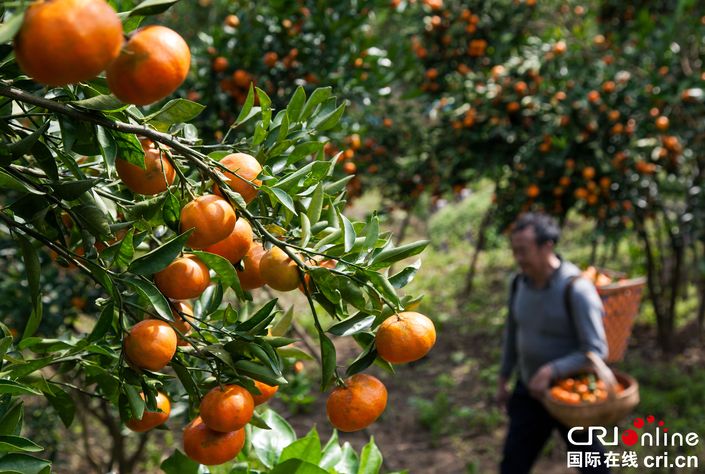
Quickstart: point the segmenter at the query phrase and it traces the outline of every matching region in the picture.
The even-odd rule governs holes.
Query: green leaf
[[[327,471],[314,464],[298,459],[290,459],[278,465],[270,471],[270,474],[329,474]]]
[[[169,190],[167,190],[162,208],[162,217],[166,225],[172,230],[177,233],[179,232],[179,227],[181,208],[181,204],[179,198]]]
[[[414,278],[421,265],[421,261],[419,260],[411,265],[405,268],[401,271],[394,275],[389,278],[389,281],[392,286],[397,289],[401,289],[410,283]]]
[[[247,97],[239,114],[233,126],[233,128],[247,121],[259,112],[259,108],[255,111],[253,111],[254,97],[254,90],[251,84],[249,90]]]
[[[320,132],[325,131],[334,128],[339,122],[345,110],[345,104],[342,104],[332,112],[322,117],[316,117],[312,122],[312,126],[310,127]]]
[[[100,238],[109,236],[111,233],[107,216],[100,208],[95,205],[82,204],[72,207],[73,215],[75,215],[80,222],[80,224],[88,230],[93,236]]]
[[[134,228],[131,228],[119,243],[114,261],[114,264],[120,268],[124,268],[131,264],[134,254]]]
[[[327,332],[328,332],[337,336],[349,336],[366,330],[370,328],[376,319],[376,315],[360,314],[359,315],[353,316],[330,327]]]
[[[332,434],[325,446],[323,447],[322,456],[319,466],[325,469],[331,469],[342,459],[342,450],[339,444],[338,437],[338,432],[334,429]]]
[[[286,347],[277,348],[277,352],[281,358],[291,358],[299,360],[314,360],[314,358],[308,353],[296,347],[292,346],[284,346]]]
[[[341,213],[339,216],[341,227],[344,231],[344,252],[349,252],[352,248],[354,244],[357,237],[351,222]]]
[[[43,448],[30,440],[19,436],[0,435],[0,453],[7,452],[39,452],[43,450]]]
[[[126,384],[125,386],[125,390],[130,407],[130,410],[132,414],[132,417],[138,420],[141,420],[143,416],[145,408],[145,402],[140,396],[140,390],[136,387],[132,385]]]
[[[259,99],[262,115],[262,126],[264,130],[268,129],[271,121],[271,113],[272,115],[271,106],[271,100],[265,92],[259,88],[255,87],[255,90]]]
[[[286,114],[291,122],[294,123],[298,121],[306,99],[305,89],[300,85],[296,90],[291,99],[286,109]]]
[[[187,240],[193,229],[189,230],[173,238],[139,258],[135,259],[128,268],[128,271],[140,275],[151,275],[160,271],[167,267],[181,252]]]
[[[0,458],[0,472],[27,474],[49,474],[51,465],[51,462],[41,459],[22,453],[12,453]]]
[[[289,127],[289,119],[287,115],[285,114],[280,125],[279,132],[277,138],[277,143],[281,143],[281,142],[285,141],[286,138],[288,133]]]
[[[314,426],[308,435],[292,443],[283,450],[279,459],[280,463],[290,459],[295,459],[307,462],[314,465],[318,465],[322,457],[320,439]]]
[[[132,10],[129,14],[130,17],[139,16],[155,15],[164,12],[174,4],[180,0],[145,0]]]
[[[69,102],[73,105],[81,107],[91,110],[95,110],[107,112],[111,112],[123,110],[130,105],[125,104],[112,94],[103,94],[101,95],[97,95],[86,99]]]
[[[319,182],[312,196],[310,205],[307,210],[307,215],[312,225],[316,224],[319,220],[321,215],[324,195],[323,184],[322,182]]]
[[[291,165],[298,162],[305,157],[313,155],[319,152],[324,148],[324,144],[320,142],[307,142],[296,145],[290,154],[287,159],[287,165]]]
[[[239,325],[237,330],[241,332],[249,332],[261,325],[267,320],[271,321],[274,317],[276,313],[272,312],[277,304],[278,299],[272,299],[261,308],[250,318]]]
[[[274,201],[278,201],[292,213],[296,214],[293,198],[283,190],[278,188],[272,188],[263,186],[260,188],[272,197],[274,197]]]
[[[144,121],[152,125],[158,130],[165,133],[173,124],[188,122],[200,114],[205,108],[205,106],[186,99],[172,99],[158,111],[145,117]]]
[[[0,434],[5,435],[19,435],[21,431],[23,419],[23,402],[19,400],[8,410],[0,417]]]
[[[12,40],[20,29],[22,25],[24,17],[24,12],[18,14],[14,14],[9,20],[5,22],[0,24],[0,44],[8,43]]]
[[[299,217],[301,225],[301,236],[299,245],[305,248],[307,245],[311,237],[311,227],[310,222],[306,214],[300,213]]]
[[[40,290],[40,283],[41,267],[38,255],[34,247],[29,240],[19,234],[15,234],[15,238],[20,245],[21,250],[31,298],[32,310],[24,329],[22,339],[32,336],[37,330],[42,319],[43,308]]]
[[[382,455],[378,448],[374,442],[374,437],[371,437],[369,443],[364,446],[361,453],[358,474],[377,474],[381,468],[383,460]]]
[[[277,463],[284,448],[292,443],[296,440],[295,432],[285,419],[272,410],[268,408],[262,415],[263,421],[272,429],[268,430],[264,430],[257,428],[252,428],[250,439],[251,444],[255,454],[260,461],[270,470]]]
[[[326,87],[324,88],[318,88],[313,92],[308,100],[305,105],[302,113],[300,117],[300,121],[305,121],[314,111],[316,106],[326,101],[331,97],[332,93],[332,87]]]
[[[287,384],[286,379],[272,371],[269,367],[247,360],[239,360],[232,365],[237,371],[254,379],[265,383],[269,385],[283,385]]]
[[[166,474],[200,474],[200,464],[194,461],[181,452],[179,449],[175,449],[172,455],[166,459],[161,463],[160,467],[164,472]]]
[[[38,165],[47,175],[51,180],[58,181],[59,177],[58,171],[57,162],[51,151],[47,145],[41,141],[37,141],[32,148],[31,153],[34,157]]]
[[[201,259],[210,269],[214,270],[216,274],[218,274],[225,288],[229,288],[239,281],[237,275],[235,268],[229,261],[221,256],[203,251],[193,251],[193,253]]]
[[[74,152],[78,154],[89,156],[100,155],[100,149],[96,134],[96,126],[91,122],[77,120],[60,114],[58,118],[64,146],[64,152]]]
[[[342,455],[340,460],[334,467],[335,471],[340,474],[357,474],[359,467],[359,460],[357,454],[347,441],[342,448]]]
[[[33,388],[15,381],[4,379],[0,379],[0,394],[21,395],[27,394],[36,395],[41,395],[41,392]]]
[[[105,336],[112,326],[115,319],[115,309],[114,302],[110,301],[103,309],[98,320],[91,333],[87,338],[88,342],[94,342],[99,340]]]
[[[145,168],[144,159],[144,150],[139,140],[134,134],[129,134],[110,130],[110,132],[114,139],[117,147],[116,157],[143,169]]]
[[[13,142],[7,145],[7,149],[13,156],[18,157],[22,156],[30,152],[38,141],[48,129],[50,125],[49,120],[31,133],[17,142]]]
[[[409,257],[414,256],[420,253],[425,249],[429,242],[428,240],[423,240],[396,247],[390,247],[383,250],[372,259],[370,267],[371,270],[376,270],[391,265],[391,264]]]
[[[30,189],[28,189],[28,185],[17,179],[15,177],[0,170],[0,189],[4,189],[17,191],[22,192],[30,192]]]
[[[193,377],[193,372],[189,370],[185,364],[181,355],[177,353],[177,354],[172,360],[170,365],[176,374],[179,380],[191,399],[197,400],[201,396],[196,382]]]
[[[283,336],[287,333],[291,326],[293,320],[294,310],[293,304],[271,328],[271,336]]]
[[[323,332],[319,331],[319,342],[321,346],[322,376],[321,374],[321,390],[325,392],[333,382],[335,377],[335,371],[337,363],[335,346],[329,338]]]
[[[76,408],[74,401],[71,396],[55,384],[48,384],[46,385],[52,389],[49,391],[44,391],[44,394],[47,399],[61,419],[65,427],[69,428],[73,421]]]
[[[127,275],[124,279],[125,283],[136,291],[142,296],[147,299],[154,308],[158,315],[169,321],[173,320],[173,316],[171,310],[167,301],[160,291],[150,282],[141,278]]]
[[[52,187],[58,196],[59,197],[64,200],[70,201],[78,199],[82,194],[99,184],[99,180],[91,179],[83,179],[85,180],[66,181],[52,185]]]
[[[376,214],[371,217],[365,229],[365,238],[364,247],[366,251],[370,251],[374,248],[379,236],[379,219]]]
[[[377,358],[377,352],[375,346],[371,343],[350,365],[346,370],[346,375],[349,376],[359,373],[365,370],[373,364]]]
[[[390,283],[384,275],[370,270],[363,272],[372,285],[382,296],[391,301],[394,305],[398,306],[400,303],[399,297],[396,293],[395,289]]]

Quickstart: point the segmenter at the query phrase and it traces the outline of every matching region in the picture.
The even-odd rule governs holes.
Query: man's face
[[[547,242],[540,246],[536,242],[536,236],[534,228],[530,226],[520,231],[513,233],[510,238],[512,250],[515,260],[523,273],[530,275],[537,273],[542,267],[550,256],[552,246],[552,242]]]

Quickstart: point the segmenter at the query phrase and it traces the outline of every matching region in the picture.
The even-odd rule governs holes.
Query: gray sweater
[[[604,310],[601,300],[593,284],[585,278],[576,278],[571,289],[572,322],[566,310],[564,291],[570,277],[581,274],[579,268],[573,264],[561,259],[561,264],[551,276],[545,288],[535,288],[525,275],[519,276],[513,307],[505,326],[500,375],[508,378],[518,363],[520,379],[526,384],[541,366],[547,363],[552,364],[556,378],[567,376],[590,365],[584,354],[589,350],[605,358],[608,352],[606,338],[602,321]]]

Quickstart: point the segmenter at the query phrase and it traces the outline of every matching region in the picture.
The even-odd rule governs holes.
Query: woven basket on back
[[[606,400],[594,403],[576,404],[571,404],[557,400],[550,395],[550,388],[546,391],[542,400],[545,407],[550,414],[564,425],[568,427],[581,426],[611,426],[615,425],[632,411],[639,402],[639,387],[637,381],[627,374],[617,371],[613,371],[603,362],[601,358],[593,353],[589,352],[587,354],[599,379],[604,381],[607,387],[608,396]],[[623,392],[617,393],[616,388],[617,382],[621,383],[624,388]]]
[[[598,286],[597,290],[602,300],[606,312],[603,320],[608,343],[609,353],[606,361],[611,362],[621,361],[624,356],[635,318],[638,313],[644,287],[646,283],[646,277],[620,280],[608,285]],[[624,275],[608,270],[600,269],[602,273],[614,278],[620,278]]]

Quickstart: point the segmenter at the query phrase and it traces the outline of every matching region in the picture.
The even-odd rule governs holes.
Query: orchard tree
[[[169,473],[240,459],[255,471],[291,472],[297,467],[315,472],[358,472],[378,472],[382,457],[373,442],[366,446],[360,461],[348,445],[340,449],[336,434],[323,449],[301,449],[321,444],[314,430],[298,445],[288,424],[273,411],[259,407],[285,383],[284,358],[304,356],[287,336],[294,312],[280,312],[277,299],[252,298],[264,286],[280,292],[303,292],[316,330],[323,391],[331,390],[327,406],[329,421],[340,431],[357,431],[373,423],[386,408],[387,393],[381,381],[363,372],[374,363],[392,371],[392,365],[421,359],[435,343],[435,329],[429,318],[412,311],[418,299],[397,294],[419,270],[415,264],[389,276],[389,266],[423,251],[425,241],[396,247],[373,212],[365,222],[351,222],[344,214],[348,178],[332,179],[339,156],[326,157],[321,136],[338,126],[345,109],[329,88],[295,88],[285,105],[275,107],[268,93],[248,82],[242,106],[218,145],[204,145],[199,128],[190,123],[204,111],[204,105],[183,98],[165,101],[190,75],[191,51],[178,32],[157,24],[140,26],[145,17],[165,12],[176,0],[122,1],[119,15],[105,0],[55,0],[2,10],[0,81],[0,232],[15,243],[4,253],[25,271],[29,299],[22,327],[0,326],[0,469],[23,472],[48,472],[49,462],[30,455],[43,448],[21,435],[22,395],[44,395],[67,426],[99,406],[114,437],[111,459],[104,466],[92,459],[95,469],[129,472],[139,459],[146,435],[135,452],[128,455],[120,429],[108,418],[114,411],[131,431],[146,432],[168,421],[172,403],[188,404],[185,413],[169,424],[182,431],[184,456],[178,448],[161,466]],[[47,307],[47,262],[86,276],[96,318],[87,329],[45,333]],[[339,365],[332,337],[354,337],[362,352],[347,368]],[[324,325],[323,312],[334,322]]]

